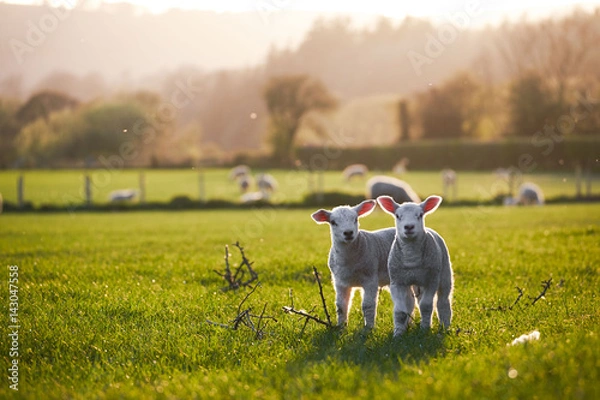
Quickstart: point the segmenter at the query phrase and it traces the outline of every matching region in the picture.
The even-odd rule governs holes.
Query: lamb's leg
[[[362,307],[365,324],[365,327],[370,329],[374,327],[377,309],[378,293],[379,295],[378,287],[378,283],[376,282],[373,284],[365,285],[363,288],[363,292]]]
[[[438,318],[441,324],[444,329],[448,329],[450,325],[452,317],[451,299],[452,287],[452,282],[441,282],[438,292],[437,307]]]
[[[414,297],[410,286],[403,285],[391,284],[390,289],[391,294],[394,305],[394,337],[398,337],[405,333],[410,315],[414,309]]]
[[[348,313],[350,302],[352,288],[339,285],[335,285],[336,297],[336,306],[338,326],[340,327],[344,327],[347,325]]]
[[[431,325],[432,316],[433,310],[433,302],[435,294],[436,294],[437,286],[431,286],[425,288],[419,303],[419,308],[421,316],[421,321],[420,325],[422,329],[429,329]]]

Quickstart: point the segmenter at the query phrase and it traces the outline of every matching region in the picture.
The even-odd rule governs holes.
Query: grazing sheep
[[[387,261],[390,247],[394,238],[395,232],[394,228],[390,228],[373,231],[359,230],[358,218],[369,214],[376,206],[375,200],[366,200],[354,207],[346,206],[339,206],[330,211],[321,209],[312,214],[313,220],[320,224],[329,223],[331,231],[331,245],[328,262],[336,295],[337,324],[341,327],[347,325],[348,313],[352,298],[353,288],[362,288],[362,308],[365,326],[370,329],[374,326],[378,300],[379,288],[389,284],[389,277],[387,269]]]
[[[443,191],[444,197],[449,197],[450,188],[452,191],[452,197],[455,201],[456,197],[457,187],[457,176],[455,170],[448,168],[444,168],[441,172]]]
[[[237,180],[240,190],[243,193],[247,192],[251,184],[252,179],[250,175],[240,175]]]
[[[240,177],[250,175],[250,168],[246,165],[238,165],[230,170],[230,172],[229,176],[230,180],[235,180],[239,178]]]
[[[401,180],[392,177],[382,176],[376,176],[368,180],[366,185],[367,189],[366,198],[376,198],[383,195],[391,196],[397,203],[410,202],[420,202],[420,198],[414,191],[409,184]]]
[[[392,170],[393,173],[397,175],[404,175],[407,171],[407,167],[409,163],[409,159],[405,157],[395,164]]]
[[[268,174],[259,174],[256,179],[257,185],[260,191],[267,192],[273,192],[277,189],[278,183],[277,185],[277,181],[272,175]]]
[[[422,204],[408,203],[400,205],[388,196],[382,196],[377,199],[380,206],[387,212],[396,218],[396,235],[389,254],[388,263],[388,268],[390,276],[390,288],[394,306],[394,336],[400,336],[406,331],[409,317],[413,314],[415,304],[410,285],[418,286],[420,290],[419,308],[421,315],[421,329],[430,329],[434,303],[434,299],[437,295],[437,314],[441,325],[446,329],[450,326],[452,315],[451,301],[453,286],[453,276],[449,254],[446,244],[440,235],[432,229],[425,227],[424,219],[427,214],[436,210],[443,198],[437,196],[429,196]]]
[[[543,192],[539,186],[530,182],[526,182],[521,184],[519,188],[518,198],[509,197],[505,198],[504,203],[506,205],[543,205],[545,201]]]
[[[346,181],[350,181],[353,177],[363,177],[368,173],[368,169],[365,165],[361,164],[353,164],[348,166],[343,170],[342,174]]]
[[[111,202],[128,201],[133,200],[137,195],[138,191],[134,189],[119,189],[121,190],[116,190],[111,192],[109,195],[109,199]]]
[[[243,194],[240,199],[243,204],[250,204],[263,201],[269,201],[270,197],[269,193],[265,191],[258,191],[256,192],[251,192]]]

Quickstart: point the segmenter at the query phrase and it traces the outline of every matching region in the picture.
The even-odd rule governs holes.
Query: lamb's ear
[[[433,195],[427,198],[422,204],[421,202],[421,207],[424,213],[425,215],[434,211],[438,208],[442,201],[442,197]]]
[[[376,201],[374,200],[366,200],[352,208],[357,212],[358,216],[365,216],[372,212],[376,205]]]
[[[385,211],[393,215],[398,207],[398,204],[389,196],[378,196],[377,201],[384,211]]]
[[[320,209],[312,214],[311,216],[313,220],[319,224],[328,223],[329,223],[330,219],[331,212],[328,211],[323,209]]]

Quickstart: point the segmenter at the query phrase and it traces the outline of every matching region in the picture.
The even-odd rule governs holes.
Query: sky
[[[319,0],[174,0],[170,1],[162,0],[129,0],[125,2],[141,6],[152,13],[160,13],[172,8],[210,10],[218,12],[235,12],[252,11],[260,13],[270,13],[280,11],[314,11],[326,13],[337,13],[382,15],[395,19],[402,19],[409,15],[417,17],[426,17],[435,21],[447,19],[450,14],[472,10],[478,13],[474,24],[498,23],[505,19],[516,19],[525,17],[532,19],[554,15],[566,12],[575,5],[585,9],[592,9],[600,6],[600,0],[573,1],[555,0],[498,0],[488,1],[466,0],[459,1],[429,0],[412,1],[364,0],[329,1]],[[8,0],[7,3],[34,4],[44,3],[73,5],[82,1],[72,0]],[[90,5],[101,3],[103,0],[85,0]],[[105,3],[122,3],[124,0],[104,0]]]

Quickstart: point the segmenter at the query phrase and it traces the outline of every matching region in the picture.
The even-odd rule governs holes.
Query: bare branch
[[[532,305],[533,305],[539,300],[544,297],[547,291],[550,287],[551,286],[552,278],[550,278],[550,279],[546,281],[542,281],[542,292],[535,298],[533,300],[531,304]]]
[[[318,271],[314,265],[313,267],[313,271],[318,283],[319,287],[319,291],[327,321],[329,326],[331,326],[331,319],[327,308],[326,301],[324,297],[322,286],[320,279],[320,277]]]
[[[524,293],[522,289],[517,286],[516,287],[517,291],[518,289],[519,294],[517,298],[514,302],[509,308],[509,310],[512,310],[514,306],[518,303],[523,296]]]

